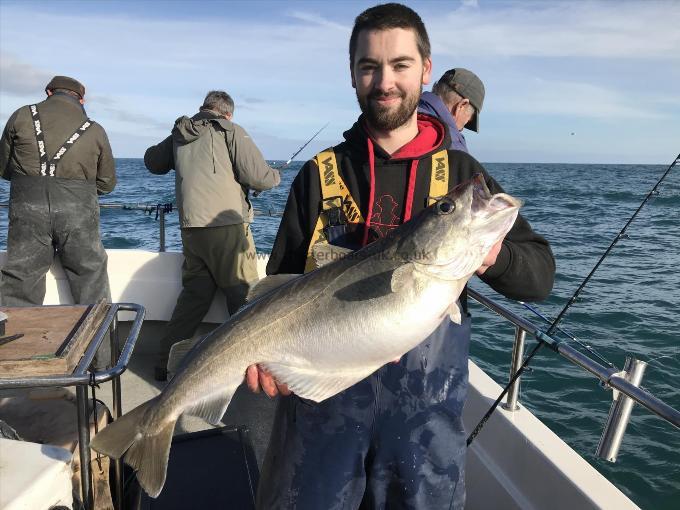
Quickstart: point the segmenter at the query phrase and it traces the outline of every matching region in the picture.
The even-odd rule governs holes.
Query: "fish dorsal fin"
[[[401,266],[394,270],[391,281],[391,290],[396,293],[409,284],[413,283],[414,279],[414,275],[415,267],[413,263],[408,263]]]
[[[326,243],[317,243],[312,247],[311,252],[312,258],[315,264],[315,268],[319,268],[330,263],[341,259],[354,251],[347,248],[341,247]]]
[[[276,275],[269,275],[252,285],[248,293],[246,300],[249,303],[255,300],[270,291],[275,289],[300,276],[299,274],[278,274]]]

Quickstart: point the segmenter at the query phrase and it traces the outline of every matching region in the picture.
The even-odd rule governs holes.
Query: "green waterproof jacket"
[[[144,158],[147,169],[156,174],[164,174],[174,168],[176,200],[179,210],[181,228],[221,226],[252,222],[253,216],[252,207],[248,198],[249,189],[263,191],[278,185],[280,181],[279,172],[268,165],[252,140],[242,127],[209,111],[202,111],[190,118],[183,116],[177,120],[170,136],[158,144],[147,149]]]
[[[94,123],[68,150],[57,164],[55,177],[95,182],[99,194],[110,193],[116,185],[115,166],[111,148],[105,131],[99,124]],[[34,127],[29,106],[24,106],[13,113],[6,124],[0,143],[0,177],[9,180],[15,175],[40,176],[40,160]],[[86,120],[87,116],[81,104],[74,98],[66,94],[55,93],[37,105],[45,141],[46,155],[51,159],[62,146]]]

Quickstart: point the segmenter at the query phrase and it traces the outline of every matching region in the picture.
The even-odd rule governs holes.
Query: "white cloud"
[[[458,9],[443,15],[425,19],[435,53],[444,55],[469,56],[589,57],[600,58],[656,58],[680,60],[680,2],[663,1],[635,2],[608,1],[602,2],[576,1],[548,2],[522,2],[490,3],[475,7],[468,2]]]
[[[508,89],[500,90],[485,103],[485,108],[496,113],[512,113],[524,115],[555,115],[571,117],[598,118],[615,120],[620,119],[655,119],[668,116],[653,107],[653,102],[641,96],[635,100],[627,95],[614,90],[586,83],[565,81],[554,81],[535,78],[531,80],[523,79],[521,88],[513,90],[509,95]]]
[[[307,22],[321,27],[335,29],[340,31],[347,37],[349,36],[352,27],[343,25],[339,23],[331,21],[317,13],[314,13],[302,11],[293,11],[289,14],[292,18]]]
[[[46,70],[40,69],[35,67],[29,63],[21,60],[6,52],[2,51],[0,54],[0,92],[15,95],[23,96],[32,94],[38,92],[44,93],[45,86],[54,75]]]

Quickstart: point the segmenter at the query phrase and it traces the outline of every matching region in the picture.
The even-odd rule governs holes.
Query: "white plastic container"
[[[0,438],[0,510],[46,510],[53,506],[61,505],[71,508],[73,503],[72,493],[71,466],[72,453],[66,449],[55,446]]]

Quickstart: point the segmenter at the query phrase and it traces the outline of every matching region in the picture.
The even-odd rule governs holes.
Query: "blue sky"
[[[353,19],[374,1],[223,2],[219,1],[123,2],[18,2],[2,0],[0,4],[0,125],[17,107],[42,99],[45,84],[55,73],[77,77],[87,86],[87,113],[107,129],[116,157],[141,157],[145,148],[165,137],[177,116],[195,113],[208,89],[226,89],[236,99],[235,121],[247,129],[268,159],[286,159],[326,121],[331,124],[298,158],[305,159],[326,146],[338,142],[360,113],[349,80],[347,46]],[[680,151],[680,2],[567,1],[563,2],[500,2],[480,1],[408,1],[426,22],[433,48],[434,78],[453,66],[470,68],[484,80],[487,93],[480,121],[480,134],[465,131],[471,153],[484,162],[669,163]]]

